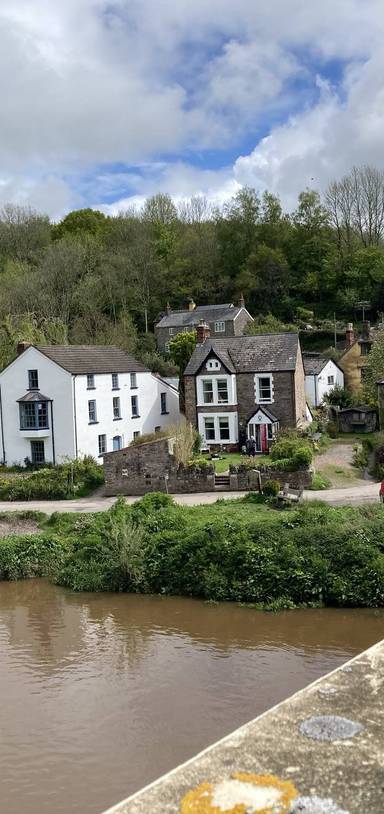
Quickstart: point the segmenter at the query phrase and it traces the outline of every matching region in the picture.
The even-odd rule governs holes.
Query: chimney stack
[[[355,339],[353,327],[353,323],[348,323],[346,331],[346,343],[347,347],[351,347],[354,343]]]
[[[371,332],[370,321],[365,320],[362,324],[362,338],[366,339],[370,339],[370,330]]]
[[[172,310],[169,302],[167,302],[166,307],[166,313],[168,317],[170,315]]]
[[[195,310],[196,306],[196,305],[193,299],[191,297],[188,302],[188,310],[191,312]]]
[[[204,343],[206,339],[210,338],[210,329],[208,324],[202,319],[197,326],[197,343],[200,344]]]
[[[245,307],[245,302],[243,294],[243,292],[240,293],[239,303],[239,307]]]
[[[31,346],[31,344],[30,342],[22,341],[17,344],[17,356],[20,356],[27,348]]]

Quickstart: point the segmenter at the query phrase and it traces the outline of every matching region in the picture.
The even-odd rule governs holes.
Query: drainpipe
[[[4,435],[3,416],[2,403],[1,390],[1,386],[0,389],[0,415],[1,435],[2,442],[3,456],[3,462],[5,466],[6,460],[5,450],[4,439]]]
[[[78,456],[78,449],[77,428],[77,424],[76,401],[76,380],[77,376],[75,374],[73,377],[73,398],[74,416],[75,438],[75,457],[77,460]]]
[[[314,377],[314,381],[315,399],[315,405],[317,408],[318,404],[318,395],[317,378],[315,374]]]
[[[56,464],[55,447],[54,426],[53,413],[53,400],[50,401],[51,411],[51,418],[52,438],[52,452],[53,462],[54,466]]]

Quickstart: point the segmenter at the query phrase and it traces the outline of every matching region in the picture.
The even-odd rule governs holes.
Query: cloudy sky
[[[97,205],[112,214],[157,191],[167,191],[177,199],[201,192],[216,201],[224,200],[244,184],[279,192],[286,206],[294,207],[297,192],[308,186],[320,189],[355,164],[369,163],[384,168],[384,0],[132,0],[0,0],[0,74],[1,96],[0,146],[0,202],[27,203],[57,218],[70,209]]]

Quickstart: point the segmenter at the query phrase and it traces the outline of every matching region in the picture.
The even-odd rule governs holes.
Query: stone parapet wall
[[[266,481],[273,480],[278,480],[281,486],[288,483],[291,488],[300,490],[309,488],[312,484],[313,476],[313,471],[310,469],[299,470],[291,472],[284,470],[273,469],[266,466],[258,467],[256,458],[254,469],[250,469],[244,466],[230,466],[230,487],[232,491],[240,490],[238,491],[258,490],[258,472],[260,472],[261,486],[263,487]]]

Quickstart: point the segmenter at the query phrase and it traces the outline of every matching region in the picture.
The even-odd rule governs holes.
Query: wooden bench
[[[283,488],[280,491],[277,496],[277,501],[283,504],[286,503],[286,504],[299,503],[302,497],[303,493],[303,489],[294,489],[289,486],[289,484],[284,484]]]

